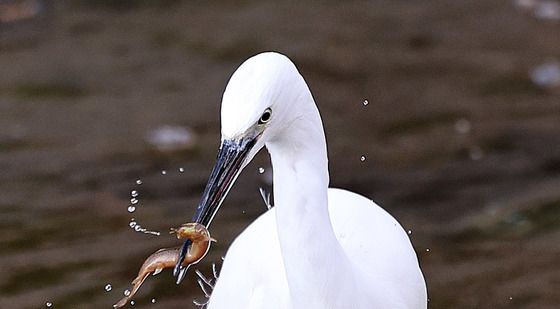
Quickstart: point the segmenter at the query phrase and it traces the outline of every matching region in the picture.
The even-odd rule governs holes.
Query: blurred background
[[[266,1],[92,0],[61,1],[1,0],[0,9],[0,306],[7,308],[110,308],[121,296],[147,256],[157,249],[180,244],[167,234],[168,228],[189,221],[207,180],[218,147],[220,97],[230,75],[243,60],[259,52],[273,50],[285,53],[294,61],[309,84],[321,112],[328,139],[332,185],[357,191],[375,200],[398,219],[410,234],[426,278],[431,308],[560,308],[560,2],[550,0],[406,1],[402,0],[283,2]],[[210,276],[212,262],[218,263],[234,237],[266,209],[257,188],[270,186],[271,170],[265,151],[243,173],[212,225],[213,236],[219,240],[198,269]],[[168,270],[156,277],[150,277],[135,298],[135,308],[194,308],[193,299],[205,301],[192,271],[179,287]]]

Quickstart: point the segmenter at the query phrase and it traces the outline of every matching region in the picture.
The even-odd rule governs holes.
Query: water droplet
[[[131,193],[131,197],[134,197],[132,198],[137,197],[138,197],[138,191],[136,190],[132,190]]]
[[[183,173],[185,171],[183,167],[180,167],[179,170],[180,173]]]
[[[243,209],[242,214],[245,214],[247,212],[244,210]]]
[[[428,248],[427,247],[426,252],[430,252],[430,249]]]
[[[110,284],[106,284],[104,288],[106,292],[108,292],[112,290],[112,285]]]
[[[142,180],[138,179],[137,181],[136,179],[136,184],[141,185],[143,183]]]
[[[366,156],[364,155],[363,154],[360,158],[360,161],[363,162],[366,160]]]
[[[167,173],[167,171],[166,170],[162,170],[161,173],[162,175],[166,175]]]
[[[512,300],[514,298],[510,296],[509,299],[510,300]]]
[[[130,303],[131,306],[134,306],[135,305],[135,301],[133,300],[131,300]]]
[[[152,298],[151,301],[151,303],[154,303],[152,304],[156,303],[156,298]]]
[[[131,213],[135,212],[136,208],[135,206],[129,206],[127,210],[128,210],[129,213]]]
[[[129,223],[130,228],[134,229],[134,231],[139,232],[141,232],[145,234],[150,234],[156,236],[160,236],[161,234],[161,232],[156,231],[152,231],[147,229],[143,227],[138,223],[136,222],[134,218],[132,218]]]
[[[410,231],[409,229],[407,232],[408,235],[411,235],[412,233],[411,229]]]
[[[266,171],[265,170],[263,167],[259,167],[258,170],[259,173],[262,174]]]
[[[52,302],[47,301],[46,303],[46,307],[49,308],[51,308],[53,306]]]
[[[366,98],[363,102],[363,105],[366,106],[370,103],[369,102]]]
[[[134,205],[138,203],[138,199],[134,198],[131,198],[130,201],[132,205]]]
[[[127,289],[126,290],[125,289],[123,293],[124,295],[125,296],[129,296],[131,292]]]

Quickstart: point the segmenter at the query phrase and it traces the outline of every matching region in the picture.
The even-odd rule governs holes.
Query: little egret
[[[214,167],[193,220],[208,227],[239,174],[261,148],[266,145],[271,158],[273,170],[273,198],[275,207],[264,213],[239,235],[228,250],[218,279],[209,301],[209,309],[222,308],[295,308],[314,309],[337,308],[427,308],[426,285],[414,250],[407,234],[395,219],[371,200],[355,193],[340,189],[329,189],[327,149],[321,118],[309,88],[293,63],[285,56],[272,52],[258,54],[247,60],[233,73],[223,95],[221,114],[221,144]],[[179,283],[187,270],[181,263],[191,244],[185,241],[174,271]]]

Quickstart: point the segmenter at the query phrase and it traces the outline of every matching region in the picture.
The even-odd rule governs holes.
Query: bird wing
[[[398,221],[382,208],[369,199],[347,190],[330,188],[328,192],[329,196],[329,213],[334,232],[345,253],[355,266],[358,272],[364,276],[368,290],[377,301],[385,308],[426,308],[427,299],[425,282],[419,266],[416,254],[407,234]]]

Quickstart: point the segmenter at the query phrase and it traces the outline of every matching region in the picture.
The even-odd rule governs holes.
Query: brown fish
[[[135,294],[148,276],[152,273],[156,275],[166,268],[173,268],[177,261],[179,253],[180,247],[175,248],[168,248],[160,249],[147,258],[141,267],[137,276],[132,282],[132,289],[129,294],[124,297],[112,307],[116,308],[120,308],[126,305]],[[185,266],[196,264],[206,255],[210,247],[210,243],[215,240],[211,238],[208,230],[203,225],[196,223],[187,223],[176,229],[172,228],[170,233],[175,234],[178,239],[189,239],[193,242],[182,265]]]

